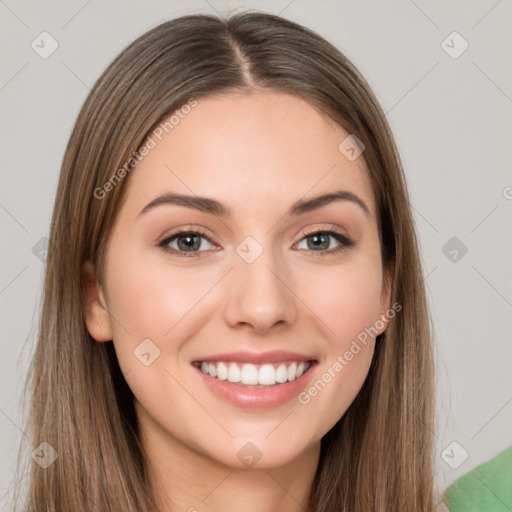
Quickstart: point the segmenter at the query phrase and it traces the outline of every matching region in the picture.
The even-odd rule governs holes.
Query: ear
[[[86,305],[85,316],[87,328],[89,333],[96,341],[101,342],[112,340],[112,329],[110,317],[102,288],[98,281],[95,269],[93,265],[90,261],[86,261],[83,266],[83,270],[86,289]]]
[[[395,262],[391,260],[384,269],[383,276],[383,280],[380,299],[380,303],[379,320],[384,323],[383,329],[379,329],[379,334],[382,334],[386,329],[389,319],[386,313],[390,309],[391,305],[391,294],[394,277],[394,272]]]

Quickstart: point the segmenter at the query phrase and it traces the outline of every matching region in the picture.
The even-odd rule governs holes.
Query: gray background
[[[381,2],[333,1],[193,1],[180,3],[172,1],[71,0],[67,2],[0,0],[0,16],[2,45],[0,85],[1,123],[0,143],[1,171],[0,207],[2,257],[0,269],[1,346],[0,371],[0,506],[5,504],[18,442],[22,442],[20,392],[34,340],[43,273],[42,252],[48,231],[61,159],[76,115],[92,84],[114,56],[136,37],[165,20],[184,14],[238,11],[249,7],[282,15],[315,30],[342,50],[364,74],[382,105],[393,129],[406,171],[420,243],[437,342],[439,418],[436,434],[437,483],[440,489],[512,444],[512,351],[510,341],[512,326],[512,240],[511,235],[512,199],[511,149],[512,63],[511,1],[502,0],[436,2],[401,0]],[[60,46],[45,60],[30,46],[43,30],[49,32]],[[460,52],[461,40],[446,37],[456,30],[470,47],[455,59],[445,51]]]

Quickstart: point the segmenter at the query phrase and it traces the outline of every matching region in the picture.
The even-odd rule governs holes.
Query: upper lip
[[[251,352],[245,351],[239,351],[233,352],[212,355],[196,359],[192,362],[235,362],[255,364],[274,363],[288,361],[310,361],[314,360],[314,357],[302,354],[286,351]]]

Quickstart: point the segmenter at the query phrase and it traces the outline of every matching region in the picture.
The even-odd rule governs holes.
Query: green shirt
[[[512,512],[512,446],[491,460],[477,467],[454,482],[445,492],[446,501],[450,512]]]

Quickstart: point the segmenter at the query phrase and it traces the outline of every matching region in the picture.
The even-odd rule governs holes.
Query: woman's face
[[[362,158],[347,148],[349,134],[298,97],[272,92],[199,98],[195,106],[152,135],[152,147],[133,170],[106,249],[105,278],[95,303],[93,291],[87,317],[89,331],[97,341],[113,340],[120,367],[135,397],[135,406],[143,438],[162,458],[168,446],[234,467],[277,467],[315,448],[352,403],[367,376],[374,349],[373,325],[384,331],[379,317],[389,308],[388,292],[384,289],[375,203]]]

